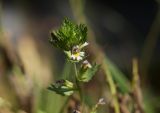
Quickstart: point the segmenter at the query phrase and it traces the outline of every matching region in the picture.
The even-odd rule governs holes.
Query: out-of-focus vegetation
[[[125,18],[115,7],[123,3],[114,3],[114,5],[109,0],[108,4],[98,1],[72,0],[59,2],[57,1],[37,1],[28,2],[24,0],[6,1],[5,0],[0,3],[0,113],[72,113],[80,102],[77,94],[70,98],[61,96],[49,91],[47,87],[56,80],[62,78],[72,78],[73,66],[65,61],[63,55],[51,46],[48,41],[50,30],[59,26],[60,23],[64,17],[70,17],[77,23],[83,23],[87,25],[89,32],[88,31],[89,46],[87,50],[89,54],[88,57],[90,61],[93,61],[101,65],[99,71],[90,83],[86,83],[83,87],[83,91],[85,92],[85,97],[84,101],[85,105],[85,113],[88,113],[92,106],[96,106],[99,98],[103,97],[106,103],[104,106],[99,109],[97,113],[159,113],[160,109],[160,100],[158,87],[159,76],[159,44],[160,17],[159,0],[155,1],[144,9],[148,11],[152,10],[151,5],[155,6],[150,20],[146,18],[136,19],[139,17],[135,17],[136,22],[143,26],[143,22],[147,21],[150,24],[147,30],[141,30],[134,26],[130,18]],[[150,2],[141,1],[137,6],[142,5],[149,4]],[[132,13],[139,14],[135,6]],[[125,10],[127,10],[127,5],[124,1],[123,5]],[[96,3],[97,7],[90,7]],[[99,5],[103,6],[101,9]],[[43,17],[46,13],[47,16]],[[102,21],[103,25],[100,24]],[[123,7],[121,11],[123,12]]]

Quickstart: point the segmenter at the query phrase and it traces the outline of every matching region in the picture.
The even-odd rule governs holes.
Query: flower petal
[[[86,42],[80,46],[80,49],[84,48],[86,46],[90,44],[87,42]]]

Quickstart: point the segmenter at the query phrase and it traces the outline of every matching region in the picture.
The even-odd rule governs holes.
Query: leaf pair
[[[48,88],[48,89],[57,93],[58,94],[65,96],[65,95],[67,96],[72,95],[75,90],[77,90],[77,87],[71,82],[70,81],[61,79],[61,80],[56,81],[56,82],[55,84],[51,84]],[[90,81],[97,71],[99,69],[100,65],[95,64],[90,68],[85,68],[81,67],[80,72],[79,70],[78,80],[82,82],[86,82]]]
[[[73,94],[74,91],[77,90],[76,86],[71,82],[67,80],[62,80],[64,79],[56,81],[56,83],[54,84],[50,84],[52,85],[47,88],[50,90],[56,92],[56,93],[61,95],[63,96],[67,95],[66,96],[72,95],[70,94]]]

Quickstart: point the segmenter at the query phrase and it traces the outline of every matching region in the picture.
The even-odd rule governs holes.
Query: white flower
[[[78,61],[82,60],[85,54],[85,52],[79,52],[71,54],[71,59]]]
[[[86,46],[90,44],[87,42],[86,42],[80,46],[80,49],[84,48]]]
[[[77,46],[73,46],[71,53],[71,59],[76,61],[80,61],[83,60],[84,56],[85,56],[85,52],[82,52],[80,46],[76,45]],[[84,44],[83,43],[83,45],[84,45]],[[86,44],[85,43],[85,45],[86,45]]]
[[[82,47],[83,48],[89,44],[90,43],[86,42],[81,45],[77,45],[73,46],[71,51],[65,51],[66,55],[68,56],[70,60],[72,60],[76,62],[78,62],[84,59],[85,55],[85,52],[82,51]],[[91,68],[91,65],[89,65],[89,68]]]
[[[103,105],[107,103],[105,101],[104,98],[100,98],[98,102],[98,104]]]
[[[83,68],[87,69],[85,68],[92,68],[92,65],[87,61],[89,60],[85,60],[85,62],[84,60],[82,64]]]

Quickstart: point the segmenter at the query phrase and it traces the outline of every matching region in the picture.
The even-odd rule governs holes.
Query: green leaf
[[[81,45],[86,42],[87,38],[87,29],[86,25],[82,24],[78,25],[72,22],[67,18],[65,18],[61,26],[58,30],[54,31],[54,30],[51,32],[51,36],[49,40],[51,44],[58,48],[63,49],[61,50],[67,51],[71,50],[73,46],[77,45]]]
[[[100,65],[95,64],[90,68],[84,69],[82,68],[80,69],[78,79],[79,81],[86,82],[90,81],[97,71],[99,69]]]
[[[63,80],[59,80],[54,84],[50,84],[52,85],[48,87],[48,89],[57,93],[58,94],[65,96],[65,95],[68,96],[72,94],[73,94],[74,91],[77,90],[77,89],[73,83],[67,80],[65,80],[61,79]]]

